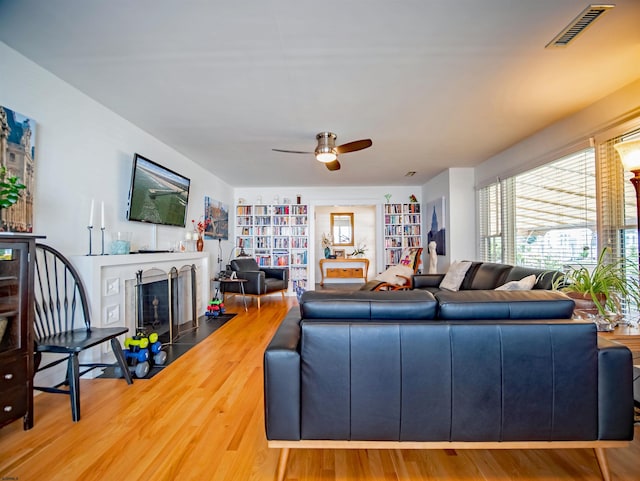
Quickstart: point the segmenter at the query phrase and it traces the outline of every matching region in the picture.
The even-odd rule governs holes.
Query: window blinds
[[[612,258],[637,258],[637,221],[635,189],[629,179],[632,174],[624,171],[619,156],[615,150],[614,145],[622,141],[640,138],[640,130],[615,137],[601,143],[598,148],[599,184],[599,231],[601,235],[601,245],[610,247]]]
[[[518,175],[499,181],[484,188],[479,191],[481,256],[483,260],[552,269],[560,268],[567,264],[592,261],[597,257],[596,224],[595,153],[593,148],[588,148]]]

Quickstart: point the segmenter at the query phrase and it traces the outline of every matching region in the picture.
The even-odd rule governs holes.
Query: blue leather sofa
[[[290,448],[453,449],[594,448],[605,481],[609,477],[604,448],[627,446],[633,435],[632,359],[628,348],[598,339],[594,324],[569,320],[572,308],[560,294],[519,305],[519,309],[505,311],[507,319],[473,319],[467,305],[460,309],[457,320],[438,319],[438,302],[427,290],[343,293],[306,292],[282,322],[264,353],[265,424],[269,447],[281,449],[277,479],[283,480]]]

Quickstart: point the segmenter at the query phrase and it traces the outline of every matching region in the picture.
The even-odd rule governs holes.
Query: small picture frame
[[[334,249],[334,252],[333,252],[336,258],[345,258],[345,250],[343,249]]]

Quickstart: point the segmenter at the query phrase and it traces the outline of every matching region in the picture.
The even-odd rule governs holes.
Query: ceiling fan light
[[[337,158],[337,153],[335,145],[336,135],[330,132],[322,132],[318,134],[317,133],[316,137],[318,144],[315,150],[315,155],[317,160],[324,163],[334,162]]]
[[[337,158],[337,156],[335,152],[330,151],[328,152],[316,152],[316,159],[321,162],[326,163],[335,161]]]

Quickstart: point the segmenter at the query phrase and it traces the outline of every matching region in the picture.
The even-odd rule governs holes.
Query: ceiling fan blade
[[[338,160],[337,159],[333,161],[325,164],[328,170],[333,171],[339,170],[340,168],[340,164]]]
[[[305,154],[312,154],[315,152],[303,151],[286,150],[280,149],[272,149],[273,151],[280,152],[288,153]]]
[[[337,153],[341,154],[342,153],[346,153],[361,150],[370,147],[372,143],[371,139],[363,139],[356,141],[350,142],[336,147]]]

